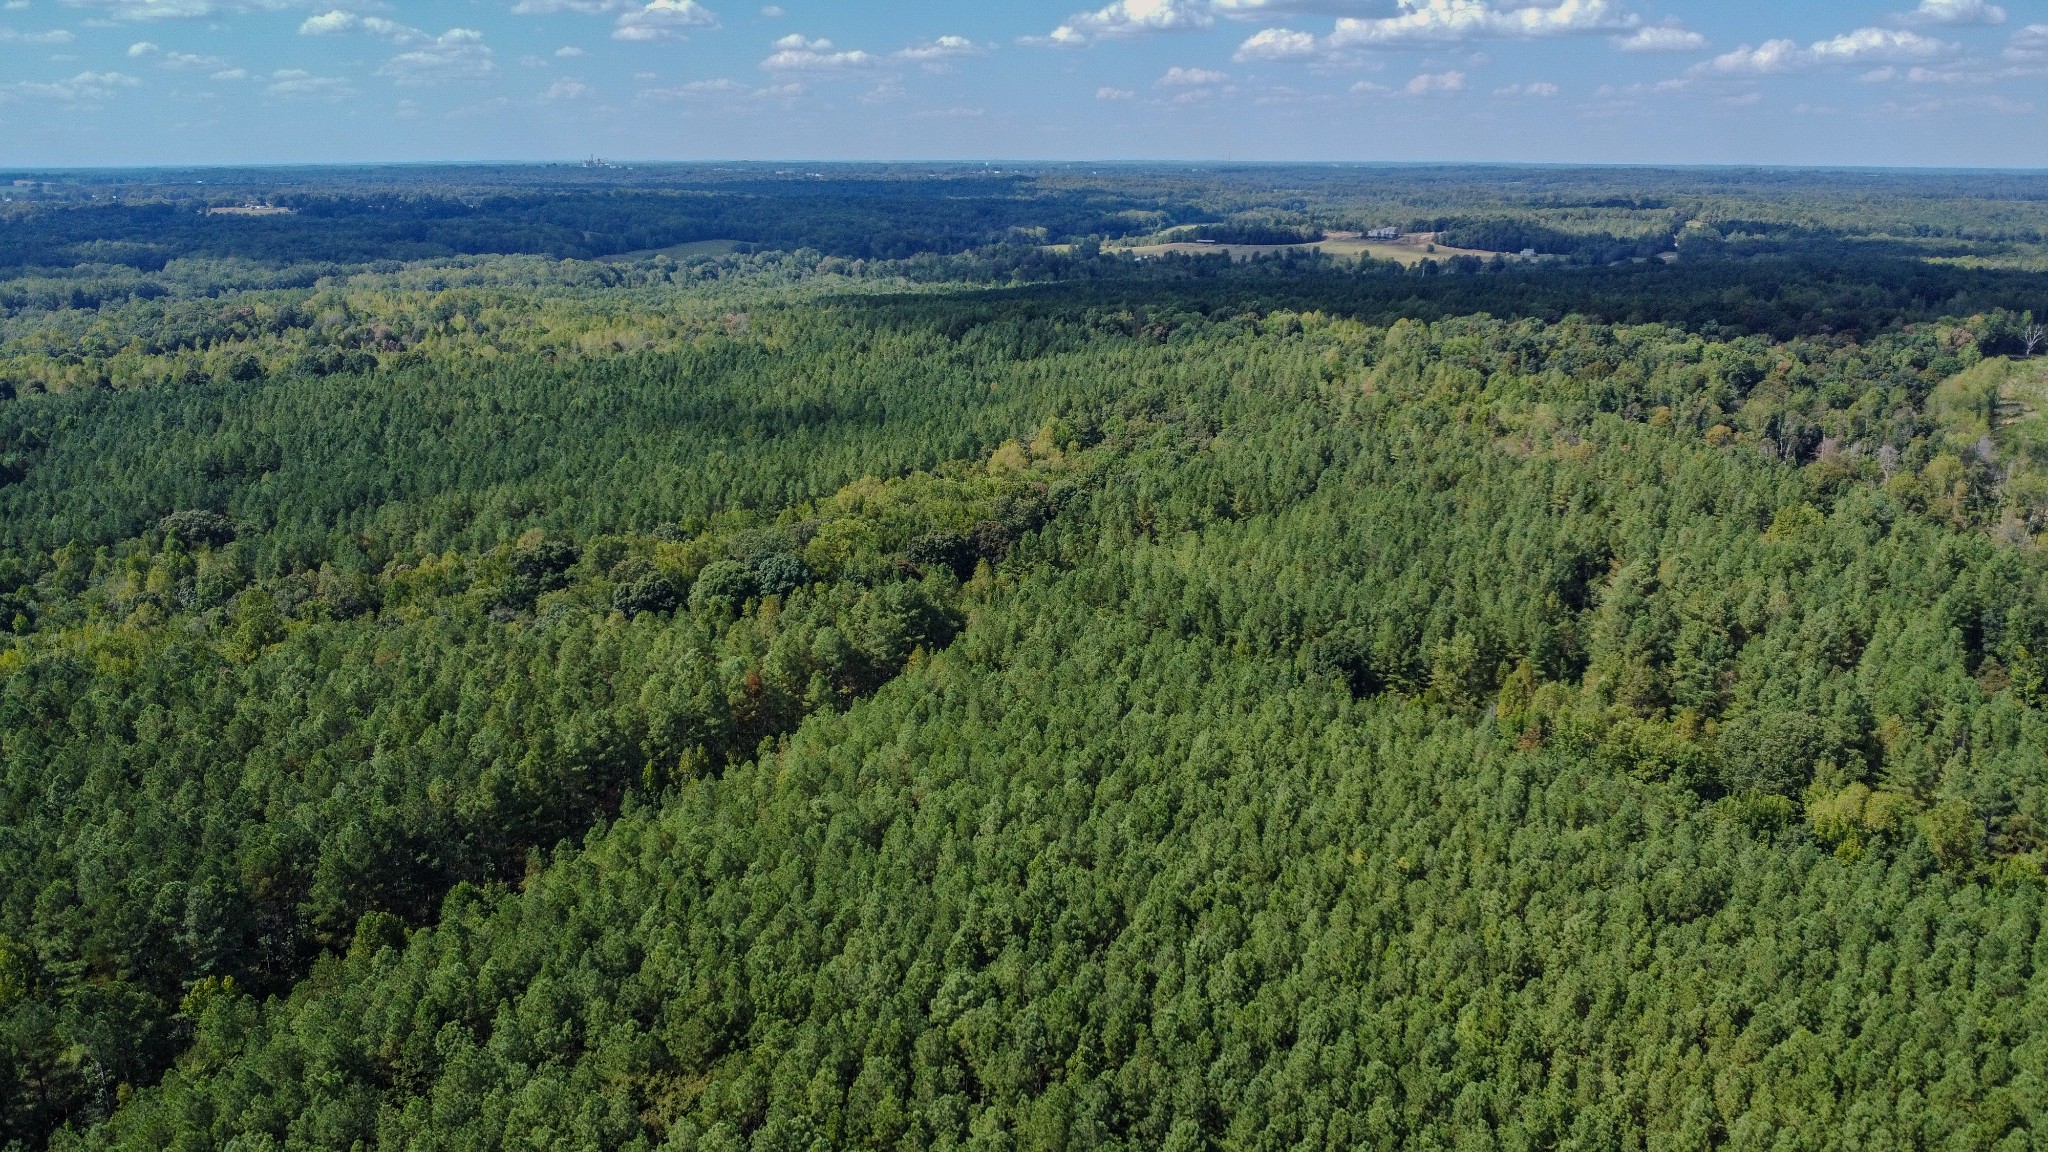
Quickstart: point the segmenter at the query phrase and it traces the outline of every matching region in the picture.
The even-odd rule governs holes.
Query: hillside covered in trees
[[[1117,257],[1076,235],[972,237],[862,255],[808,243],[616,260],[334,251],[315,263],[248,252],[40,264],[0,288],[0,1146],[31,1150],[2034,1148],[2048,1126],[2048,508],[2048,275],[1877,237],[1537,262]],[[1526,174],[1520,223],[1495,222],[1500,181],[1424,170],[1398,190],[1387,175],[1121,173],[1123,197],[1241,234],[1342,225],[1318,205],[1396,197],[1469,229],[1543,228],[1614,174]],[[1711,193],[1764,220],[1811,187],[1810,222],[1864,198],[1898,218],[2021,219],[2032,186],[1808,177],[1646,178],[1619,214]],[[572,176],[473,172],[436,195],[583,196]],[[293,196],[385,195],[387,175],[344,172]],[[15,221],[101,210],[51,193]],[[1077,173],[1035,179],[1099,210]]]

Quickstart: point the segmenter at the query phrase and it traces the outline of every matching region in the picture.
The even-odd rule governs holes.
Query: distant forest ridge
[[[1578,168],[1487,166],[759,165],[472,165],[317,168],[0,171],[0,270],[122,264],[149,272],[183,258],[234,258],[270,263],[409,261],[479,254],[531,254],[571,260],[644,253],[707,240],[868,260],[973,251],[999,245],[1054,245],[1139,238],[1188,224],[1235,234],[1290,235],[1384,228],[1440,233],[1449,247],[1543,254],[1586,265],[1674,255],[1685,258],[1873,254],[2048,269],[2048,173],[2004,172]]]

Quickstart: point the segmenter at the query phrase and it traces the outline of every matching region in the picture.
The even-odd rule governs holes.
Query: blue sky
[[[0,164],[41,165],[616,157],[656,159],[988,159],[1457,160],[2048,167],[2048,0],[1205,0],[953,0],[782,0],[777,5],[703,0],[0,0]]]

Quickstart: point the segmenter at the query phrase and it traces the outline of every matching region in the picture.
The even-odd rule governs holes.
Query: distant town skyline
[[[18,166],[451,160],[766,159],[1478,161],[2048,167],[2048,1],[1930,0],[1867,3],[1664,0],[1117,0],[1102,6],[1059,0],[742,5],[712,0],[474,0],[435,4],[274,0],[0,0],[0,163]]]

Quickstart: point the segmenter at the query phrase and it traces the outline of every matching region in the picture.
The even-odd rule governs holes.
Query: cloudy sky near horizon
[[[2048,0],[1111,0],[951,0],[787,0],[771,5],[702,0],[0,0],[0,164],[32,165],[577,158],[589,154],[652,159],[989,159],[1462,160],[2048,167]]]

